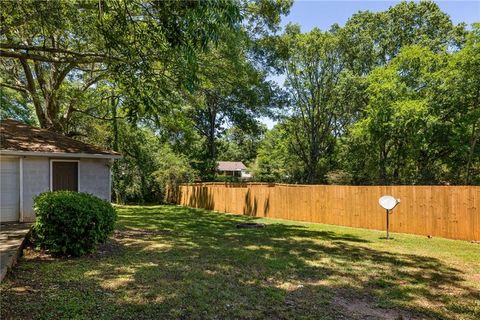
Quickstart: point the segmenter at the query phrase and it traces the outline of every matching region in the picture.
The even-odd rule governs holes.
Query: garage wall
[[[49,191],[49,169],[50,171],[49,163],[49,159],[45,157],[27,157],[23,159],[23,203],[24,221],[33,221],[35,217],[33,209],[33,198],[42,192]]]
[[[24,194],[23,199],[23,203],[24,221],[34,221],[35,217],[33,206],[33,198],[42,192],[49,191],[50,185],[50,158],[44,157],[26,157],[23,161],[23,190]],[[79,191],[90,193],[103,199],[110,201],[111,197],[110,193],[110,173],[109,160],[103,159],[81,159],[79,163],[80,173],[80,178],[79,182],[80,187]]]
[[[20,186],[19,173],[19,158],[1,157],[0,158],[0,222],[5,222],[18,221],[19,217],[20,203],[20,191],[19,184]]]
[[[109,160],[103,159],[80,159],[80,191],[90,193],[98,197],[111,202],[110,179],[110,171]]]

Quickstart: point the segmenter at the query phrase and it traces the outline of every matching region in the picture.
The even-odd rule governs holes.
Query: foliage
[[[289,135],[288,143],[290,149],[298,158],[304,168],[303,176],[301,180],[310,183],[324,182],[335,144],[335,136],[341,129],[342,105],[337,92],[337,87],[343,68],[339,53],[338,38],[334,33],[323,33],[318,29],[302,34],[297,26],[288,26],[281,45],[286,47],[286,56],[283,63],[286,74],[285,86],[290,96],[291,115],[285,123],[285,128]]]
[[[80,140],[118,151],[124,156],[113,165],[113,195],[118,202],[159,202],[164,198],[166,184],[190,181],[193,176],[204,181],[214,180],[217,160],[237,160],[246,163],[254,173],[254,180],[300,183],[405,184],[480,184],[479,46],[480,26],[456,24],[433,1],[401,2],[382,12],[357,12],[343,26],[333,25],[328,31],[315,29],[304,33],[295,25],[280,28],[281,16],[289,12],[291,0],[189,1],[124,0],[102,1],[23,1],[6,2],[0,7],[1,27],[0,88],[1,118],[9,117],[58,131]],[[260,117],[272,117],[279,124],[268,132],[259,122]],[[271,81],[274,75],[286,78],[282,89]],[[161,163],[159,159],[179,170],[178,175]]]
[[[411,2],[404,1],[382,12],[376,12],[362,11],[355,14],[347,21],[344,28],[339,28],[342,51],[342,59],[346,64],[347,68],[357,75],[366,75],[376,67],[384,65],[397,56],[404,46],[418,45],[436,52],[462,47],[466,33],[464,24],[454,25],[448,15],[442,11],[436,3],[432,1]]]
[[[438,117],[442,118],[442,125],[439,129],[438,134],[442,139],[440,143],[445,143],[445,132],[448,132],[448,156],[445,162],[449,169],[449,175],[444,179],[453,180],[458,183],[471,184],[480,184],[480,74],[477,70],[480,70],[480,22],[472,25],[472,31],[468,34],[465,46],[459,51],[454,53],[449,60],[448,64],[438,76],[444,80],[435,93],[442,98],[437,103],[444,107],[437,110]]]
[[[361,119],[353,125],[344,145],[348,151],[344,154],[347,166],[359,183],[374,183],[427,184],[447,182],[458,184],[472,182],[472,170],[478,170],[479,150],[475,142],[479,134],[477,129],[480,117],[478,113],[478,94],[468,84],[479,84],[477,73],[470,73],[471,67],[463,68],[457,61],[468,52],[469,58],[460,61],[469,61],[475,64],[479,54],[471,51],[470,40],[464,49],[451,54],[444,52],[435,53],[428,49],[418,46],[406,47],[384,67],[376,69],[369,74],[367,90],[369,101]],[[362,155],[361,162],[351,155]]]
[[[253,177],[256,181],[275,182],[295,182],[299,177],[303,171],[296,160],[296,157],[290,152],[287,140],[289,137],[284,125],[280,123],[266,133],[265,138],[259,147],[256,161],[253,166]]]
[[[159,202],[163,200],[161,186],[156,180],[153,174],[158,168],[158,164],[157,155],[162,148],[162,144],[152,131],[148,127],[140,128],[134,126],[122,124],[119,128],[119,151],[122,155],[121,159],[116,160],[112,169],[113,173],[113,184],[112,186],[114,198],[118,203],[124,203],[135,202],[139,203],[152,202]]]
[[[41,248],[45,249],[54,254],[81,256],[81,255],[95,251],[98,245],[105,242],[108,237],[113,231],[116,219],[116,212],[110,203],[100,199],[90,194],[67,191],[58,191],[54,192],[45,192],[36,197],[34,201],[34,207],[36,215],[36,221],[34,227],[34,232],[35,240]]]
[[[1,7],[2,32],[1,41],[2,65],[1,74],[8,79],[2,86],[19,91],[33,104],[41,126],[67,133],[65,126],[71,121],[72,114],[78,111],[77,101],[81,100],[82,94],[99,80],[109,74],[129,92],[125,104],[131,116],[152,108],[150,95],[159,91],[144,92],[155,87],[162,88],[161,94],[165,95],[175,86],[191,87],[195,79],[196,55],[228,30],[235,31],[241,19],[239,3],[231,1],[186,2],[178,1],[161,2],[145,0],[125,1],[121,0],[93,2],[55,1],[38,1],[23,0],[18,2],[5,2]],[[77,82],[78,92],[72,94],[65,82]],[[143,100],[141,105],[137,104],[138,99]]]
[[[182,155],[175,154],[168,145],[164,145],[156,154],[156,171],[152,172],[156,182],[160,185],[163,194],[163,198],[166,198],[169,191],[174,193],[182,183],[192,182],[197,179],[198,174],[191,166],[188,159]],[[177,195],[170,195],[171,197],[175,197]],[[168,201],[169,199],[164,199]]]
[[[289,94],[290,108],[281,124],[286,132],[281,139],[284,152],[288,155],[259,151],[257,159],[257,178],[282,181],[279,175],[267,177],[263,173],[272,172],[272,163],[277,163],[276,167],[292,172],[293,181],[310,183],[399,184],[465,184],[478,183],[480,124],[478,92],[478,26],[474,24],[469,32],[464,24],[454,25],[446,14],[433,2],[423,1],[419,3],[403,2],[383,12],[360,12],[352,16],[343,27],[334,24],[329,31],[323,32],[316,29],[303,34],[296,25],[289,25],[283,35],[269,38],[269,45],[274,48],[277,66],[286,72],[285,88]],[[286,156],[297,161],[285,161]]]
[[[416,46],[405,49],[385,67],[375,69],[368,77],[368,83],[367,91],[369,98],[369,102],[363,113],[362,118],[352,126],[348,140],[349,154],[363,155],[361,168],[352,168],[356,177],[363,176],[369,181],[383,184],[388,183],[427,183],[433,181],[438,169],[432,141],[436,124],[439,120],[434,114],[430,104],[433,97],[429,91],[440,83],[434,75],[444,63],[445,57],[435,54],[427,49]]]
[[[121,159],[116,160],[112,168],[113,178],[112,190],[115,201],[119,203],[148,203],[165,201],[167,191],[175,189],[178,184],[185,182],[191,182],[196,179],[198,174],[192,167],[192,160],[178,151],[174,150],[170,143],[157,134],[146,124],[140,127],[125,124],[120,122],[117,129],[119,137],[118,150],[122,155]]]
[[[31,109],[26,100],[21,94],[13,90],[6,88],[0,87],[0,119],[11,118],[17,119],[25,123],[33,125],[36,124],[36,120],[34,114]]]
[[[218,159],[228,161],[240,161],[247,165],[255,161],[259,147],[264,138],[267,129],[263,124],[254,125],[248,131],[237,127],[231,127],[227,129],[224,136],[219,141]]]
[[[200,82],[198,90],[190,96],[190,102],[191,108],[189,113],[195,130],[205,139],[205,151],[204,160],[215,164],[218,157],[218,139],[225,135],[227,126],[231,126],[243,131],[247,134],[255,134],[259,126],[257,118],[270,112],[273,107],[273,97],[276,93],[273,85],[266,80],[266,74],[256,68],[254,64],[246,58],[246,44],[240,44],[246,39],[239,39],[239,46],[234,51],[229,47],[222,47],[203,57],[199,71]],[[216,166],[206,169],[213,172]]]

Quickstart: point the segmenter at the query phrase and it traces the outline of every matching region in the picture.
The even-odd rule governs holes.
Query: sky
[[[314,27],[318,27],[323,30],[328,30],[331,25],[337,23],[342,27],[353,14],[359,11],[370,11],[374,12],[386,10],[401,1],[348,1],[300,0],[296,0],[290,10],[290,14],[282,19],[282,25],[284,26],[290,22],[299,23],[303,31],[309,31]],[[469,24],[476,22],[480,22],[480,0],[461,1],[449,0],[451,1],[436,1],[439,7],[451,17],[452,21],[456,24],[462,22]]]
[[[332,24],[337,23],[342,27],[355,12],[369,10],[373,12],[388,10],[387,9],[401,1],[384,1],[380,0],[363,1],[359,0],[355,1],[336,0],[338,1],[312,0],[298,0],[294,2],[289,14],[282,19],[282,27],[292,22],[300,25],[303,32],[309,31],[316,26],[324,31],[329,29]],[[461,22],[465,22],[469,25],[475,22],[480,22],[480,0],[471,0],[467,1],[463,0],[451,0],[449,1],[436,1],[439,7],[451,17],[453,23],[457,24]],[[261,119],[270,129],[275,123],[269,119]],[[281,84],[283,81],[283,77],[277,77],[273,79]]]

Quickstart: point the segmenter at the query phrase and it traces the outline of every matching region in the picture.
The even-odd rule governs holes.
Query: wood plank
[[[254,183],[245,184],[223,183],[200,183],[181,186],[177,204],[239,214],[248,214],[256,216],[349,226],[381,230],[385,230],[385,212],[378,204],[378,199],[381,195],[388,194],[401,199],[401,203],[395,210],[391,217],[391,231],[467,240],[480,240],[480,187],[476,186],[349,186],[327,185],[297,185]]]

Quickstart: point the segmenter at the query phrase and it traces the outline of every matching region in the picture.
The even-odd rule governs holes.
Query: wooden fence
[[[227,213],[321,223],[381,230],[385,230],[385,210],[378,205],[378,198],[383,195],[392,195],[402,201],[394,210],[390,220],[390,230],[394,232],[409,233],[467,240],[480,240],[480,187],[476,186],[347,186],[325,185],[296,185],[253,183],[200,183],[181,186],[179,192],[175,193],[176,203],[185,206],[208,209]]]

